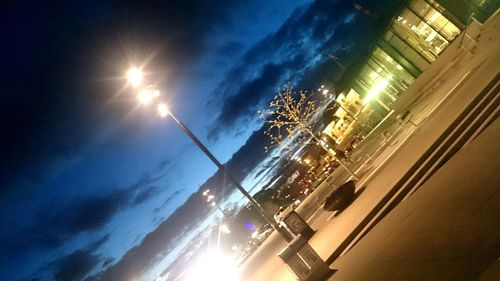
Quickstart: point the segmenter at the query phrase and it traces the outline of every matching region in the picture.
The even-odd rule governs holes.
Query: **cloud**
[[[57,271],[54,276],[57,281],[78,281],[83,279],[90,271],[93,268],[101,261],[98,255],[93,254],[88,251],[79,250],[74,252],[67,256],[63,257],[58,266]]]
[[[154,212],[156,213],[163,209],[166,206],[174,199],[184,191],[180,189],[181,190],[177,190],[168,196],[164,201],[159,207],[155,208]]]
[[[72,202],[61,208],[54,208],[47,213],[43,213],[39,214],[33,219],[31,224],[16,231],[12,229],[8,232],[1,234],[0,241],[7,253],[21,253],[30,250],[42,249],[44,250],[57,248],[67,241],[73,236],[82,232],[96,230],[102,227],[111,219],[114,214],[123,209],[127,204],[129,199],[129,194],[123,190],[117,190],[105,195],[97,196],[92,196],[79,201]]]
[[[160,189],[159,187],[155,186],[151,186],[141,190],[136,194],[134,199],[131,205],[134,206],[144,203],[152,197],[159,194],[161,190]]]
[[[77,250],[59,259],[55,263],[55,267],[56,269],[54,275],[55,280],[60,281],[77,281],[81,280],[90,273],[92,269],[102,262],[107,263],[107,259],[104,259],[99,255],[94,252],[109,239],[109,235],[105,235],[100,239],[92,243],[86,248]]]
[[[125,209],[134,207],[146,201],[158,193],[159,188],[156,184],[164,175],[151,176],[146,173],[133,184],[125,188],[115,189],[103,194],[93,195],[67,202],[62,206],[58,207],[53,205],[41,208],[42,212],[37,213],[31,220],[31,224],[12,227],[8,229],[4,228],[0,229],[0,243],[6,253],[22,253],[30,250],[43,249],[41,250],[54,249],[62,245],[75,235],[85,232],[89,232],[99,230],[109,222],[115,214]]]
[[[220,106],[220,113],[210,132],[210,136],[213,140],[224,130],[230,130],[246,118],[255,119],[258,106],[262,106],[263,102],[273,96],[284,83],[291,81],[294,86],[299,86],[304,82],[305,86],[311,86],[310,79],[301,79],[320,65],[333,64],[324,59],[327,53],[332,47],[347,44],[341,38],[346,35],[334,32],[340,25],[351,26],[356,22],[352,20],[353,7],[351,3],[340,1],[316,1],[309,6],[296,9],[285,23],[274,33],[269,35],[245,53],[240,63],[228,72],[225,79],[218,85],[213,94],[214,98],[208,103],[213,104],[217,102]],[[320,77],[316,76],[316,82],[329,77],[320,71]]]
[[[166,158],[160,162],[157,166],[157,170],[162,171],[164,170],[172,164],[172,161],[170,159]]]
[[[179,238],[183,237],[197,225],[207,211],[207,204],[200,204],[205,201],[200,194],[192,194],[186,203],[177,209],[168,219],[163,222],[153,231],[146,235],[139,245],[133,247],[115,264],[94,276],[95,280],[119,280],[124,281],[140,279],[148,270],[167,255],[172,247],[176,246]]]
[[[57,271],[54,276],[57,281],[75,281],[82,280],[90,271],[93,268],[100,262],[99,256],[87,251],[78,250],[69,255],[64,257],[60,263]]]
[[[236,122],[240,116],[249,114],[254,107],[259,102],[261,98],[267,95],[271,92],[273,87],[280,79],[283,73],[282,65],[268,64],[263,67],[262,71],[258,77],[242,85],[236,94],[228,97],[223,103],[221,113],[216,122],[217,126],[211,131],[210,135],[214,137],[219,133],[221,129],[226,127]]]

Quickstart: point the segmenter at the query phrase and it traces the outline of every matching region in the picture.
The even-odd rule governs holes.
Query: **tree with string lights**
[[[311,139],[318,144],[325,150],[345,169],[355,178],[358,179],[358,176],[337,157],[338,152],[331,146],[331,150],[325,147],[326,143],[322,142],[313,131],[312,124],[312,116],[316,113],[317,109],[316,103],[308,98],[306,91],[295,92],[293,87],[285,86],[283,90],[278,93],[269,104],[269,109],[260,110],[259,113],[268,127],[264,133],[270,138],[270,147],[265,147],[266,151],[271,147],[277,146],[287,139],[298,143]]]

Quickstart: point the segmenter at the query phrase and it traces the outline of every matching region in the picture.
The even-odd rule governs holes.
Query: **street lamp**
[[[191,131],[186,125],[175,116],[165,103],[159,101],[156,106],[159,116],[163,118],[171,117],[182,130],[205,154],[219,169],[225,170],[226,168]],[[228,178],[236,187],[249,201],[251,205],[265,220],[268,223],[287,241],[291,241],[292,237],[287,231],[279,227],[275,221],[251,195],[243,188],[239,182],[226,172]],[[160,97],[160,92],[155,86],[150,85],[138,92],[139,102],[144,105],[148,105]],[[136,88],[142,84],[144,75],[140,69],[136,68],[131,68],[127,73],[127,77],[131,85]]]
[[[134,88],[137,87],[142,84],[143,78],[143,74],[141,70],[135,67],[133,67],[127,71],[127,78],[130,83]]]
[[[227,215],[225,211],[215,202],[215,196],[211,194],[209,188],[202,193],[203,196],[207,198],[206,201],[213,207],[217,207],[218,210],[225,216]]]

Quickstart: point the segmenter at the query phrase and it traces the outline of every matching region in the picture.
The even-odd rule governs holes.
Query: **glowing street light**
[[[127,78],[130,83],[134,88],[137,87],[142,84],[143,80],[143,72],[139,69],[135,67],[128,70],[126,76],[127,74]]]
[[[231,231],[227,225],[226,224],[222,224],[220,227],[220,229],[223,233],[230,234],[231,232]]]
[[[164,103],[160,103],[159,105],[158,103],[157,110],[159,115],[163,118],[167,116],[169,112],[168,106]]]
[[[159,97],[160,95],[160,91],[151,87],[147,87],[147,88],[140,90],[138,94],[138,98],[140,103],[144,105],[147,105],[151,103],[154,99]]]
[[[195,261],[193,266],[187,275],[187,280],[192,281],[206,280],[207,281],[236,281],[240,280],[240,274],[237,266],[235,262],[231,257],[224,254],[217,250],[210,250]]]
[[[217,167],[222,170],[226,169],[225,167],[191,131],[186,125],[175,116],[165,103],[159,102],[156,107],[158,115],[163,118],[170,116],[190,139],[196,144]],[[228,178],[236,187],[249,201],[249,202],[264,219],[268,223],[287,241],[291,241],[292,237],[287,231],[280,228],[272,216],[268,214],[266,210],[243,188],[240,183],[236,180],[228,173],[226,173]],[[138,94],[139,102],[144,105],[148,105],[160,96],[160,92],[152,85],[150,85],[141,90]],[[143,83],[143,73],[137,68],[132,68],[127,73],[127,77],[130,83],[133,87],[137,87]]]
[[[219,206],[217,204],[214,199],[215,199],[215,196],[211,194],[209,188],[202,193],[203,196],[207,198],[206,201],[207,202],[213,207],[217,207],[218,210],[225,216],[227,215],[225,211]]]

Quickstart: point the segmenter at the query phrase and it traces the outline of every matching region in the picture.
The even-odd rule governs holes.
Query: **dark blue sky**
[[[216,172],[216,168],[171,121],[157,118],[151,110],[139,107],[130,89],[125,87],[124,75],[129,66],[140,65],[147,71],[147,79],[157,85],[172,109],[207,145],[222,162],[228,161],[244,145],[233,161],[234,172],[242,179],[264,158],[261,133],[254,133],[263,125],[256,112],[286,83],[313,88],[332,79],[332,74],[340,71],[328,58],[327,53],[333,53],[349,64],[372,39],[372,17],[356,12],[351,1],[321,1],[293,0],[261,1],[196,1],[53,1],[49,3],[37,1],[7,1],[0,4],[0,57],[0,119],[1,142],[0,157],[0,274],[2,280],[127,280],[133,278],[152,280],[167,268],[186,242],[187,234],[196,234],[194,224],[205,225],[207,206],[200,206],[192,194]]]

